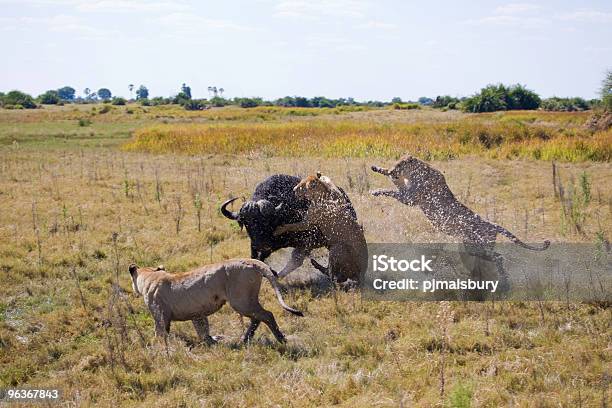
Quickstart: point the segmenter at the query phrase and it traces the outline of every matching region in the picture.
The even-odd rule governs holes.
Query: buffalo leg
[[[251,246],[251,259],[255,259],[259,260],[263,262],[265,259],[269,257],[272,251],[268,250],[259,250],[256,246],[252,245]]]

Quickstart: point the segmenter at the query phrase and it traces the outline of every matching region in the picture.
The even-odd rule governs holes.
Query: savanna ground
[[[454,112],[335,109],[225,108],[193,113],[170,107],[111,107],[90,105],[48,108],[32,111],[0,111],[0,386],[61,388],[63,406],[404,406],[485,406],[602,407],[610,405],[611,309],[595,305],[548,302],[404,303],[363,301],[358,292],[323,293],[299,282],[317,274],[304,265],[287,284],[286,302],[304,311],[304,319],[282,312],[267,282],[262,283],[262,304],[274,313],[289,342],[277,346],[267,328],[261,326],[252,345],[243,348],[238,341],[247,325],[227,306],[211,317],[211,332],[225,338],[213,348],[199,345],[190,323],[174,323],[167,347],[153,339],[153,323],[141,299],[133,296],[126,265],[163,265],[171,272],[183,271],[208,262],[249,255],[247,234],[219,214],[218,205],[229,196],[248,196],[257,182],[274,173],[305,175],[320,170],[349,192],[369,242],[428,242],[450,240],[434,231],[418,210],[368,195],[370,189],[389,186],[386,179],[369,171],[370,164],[389,165],[406,150],[419,155],[443,171],[457,197],[486,217],[509,228],[528,243],[541,241],[606,243],[612,234],[611,131],[592,134],[582,126],[589,114],[523,112],[471,115]],[[288,252],[279,252],[270,259],[272,266],[281,267]],[[557,180],[553,186],[552,159],[556,162]]]

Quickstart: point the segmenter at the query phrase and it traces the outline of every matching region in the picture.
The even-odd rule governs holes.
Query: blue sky
[[[230,1],[146,0],[0,0],[0,47],[3,62],[0,66],[0,90],[20,89],[33,94],[67,85],[78,89],[108,87],[114,94],[129,96],[128,84],[147,85],[152,96],[176,94],[184,81],[191,86],[195,97],[206,97],[208,86],[224,87],[226,96],[258,96],[273,98],[289,95],[344,97],[386,100],[398,95],[405,100],[442,94],[457,96],[469,95],[489,83],[521,83],[543,95],[596,97],[605,71],[612,68],[612,1],[550,1],[528,2],[489,1],[274,0]]]

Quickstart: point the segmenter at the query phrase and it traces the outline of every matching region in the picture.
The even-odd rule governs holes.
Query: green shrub
[[[459,101],[459,99],[448,95],[443,95],[445,96],[437,96],[435,100],[433,102],[431,106],[435,108],[441,108],[456,109],[456,107]]]
[[[395,103],[391,106],[393,106],[393,109],[400,110],[405,110],[420,109],[421,107],[419,104],[415,103]]]
[[[126,105],[127,100],[126,102],[125,98],[119,97],[114,97],[112,100],[112,105]]]
[[[245,108],[251,108],[263,105],[263,101],[262,98],[234,98],[234,103],[238,104],[240,107]]]
[[[45,104],[52,105],[57,104],[60,102],[60,98],[58,92],[55,90],[49,90],[44,93],[40,95],[38,99],[39,99],[40,103]]]
[[[90,126],[92,123],[92,121],[86,118],[81,118],[78,120],[78,124],[81,128],[82,127]]]
[[[211,97],[210,103],[215,107],[222,107],[230,104],[230,101],[221,97],[216,96],[212,98]]]
[[[448,406],[451,408],[470,408],[472,405],[473,391],[471,387],[462,383],[457,383],[451,390],[448,397]]]
[[[4,107],[10,109],[6,105],[13,105],[15,109],[24,109],[22,108],[31,109],[36,108],[37,106],[33,98],[29,95],[20,91],[14,90],[7,93],[3,98],[3,103]],[[16,106],[18,105],[22,106],[19,108]]]
[[[530,110],[537,109],[541,103],[540,97],[534,92],[525,88],[524,86],[518,84],[507,87],[502,84],[490,85],[481,89],[480,93],[474,95],[463,102],[463,110],[476,113],[483,112],[492,112],[506,110]]]
[[[552,111],[582,111],[587,110],[591,108],[591,103],[579,97],[567,98],[552,97],[542,101],[541,108],[545,110]]]
[[[159,97],[155,97],[149,100],[151,105],[151,106],[168,105],[173,103],[173,100],[169,98]]]
[[[185,110],[203,110],[205,105],[201,102],[202,101],[189,99],[187,100],[183,99],[181,104]]]

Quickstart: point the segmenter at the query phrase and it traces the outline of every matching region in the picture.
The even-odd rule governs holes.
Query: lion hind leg
[[[277,324],[273,314],[269,311],[265,310],[259,303],[255,307],[248,311],[244,311],[236,310],[240,313],[250,318],[251,318],[251,325],[245,334],[245,339],[252,327],[253,329],[251,334],[250,332],[249,341],[252,336],[257,328],[260,322],[264,322],[268,326],[272,333],[275,337],[280,343],[284,343],[286,341],[284,336]]]
[[[251,322],[243,337],[243,343],[248,344],[251,340],[255,332],[259,326],[261,322],[261,321],[251,318]]]

